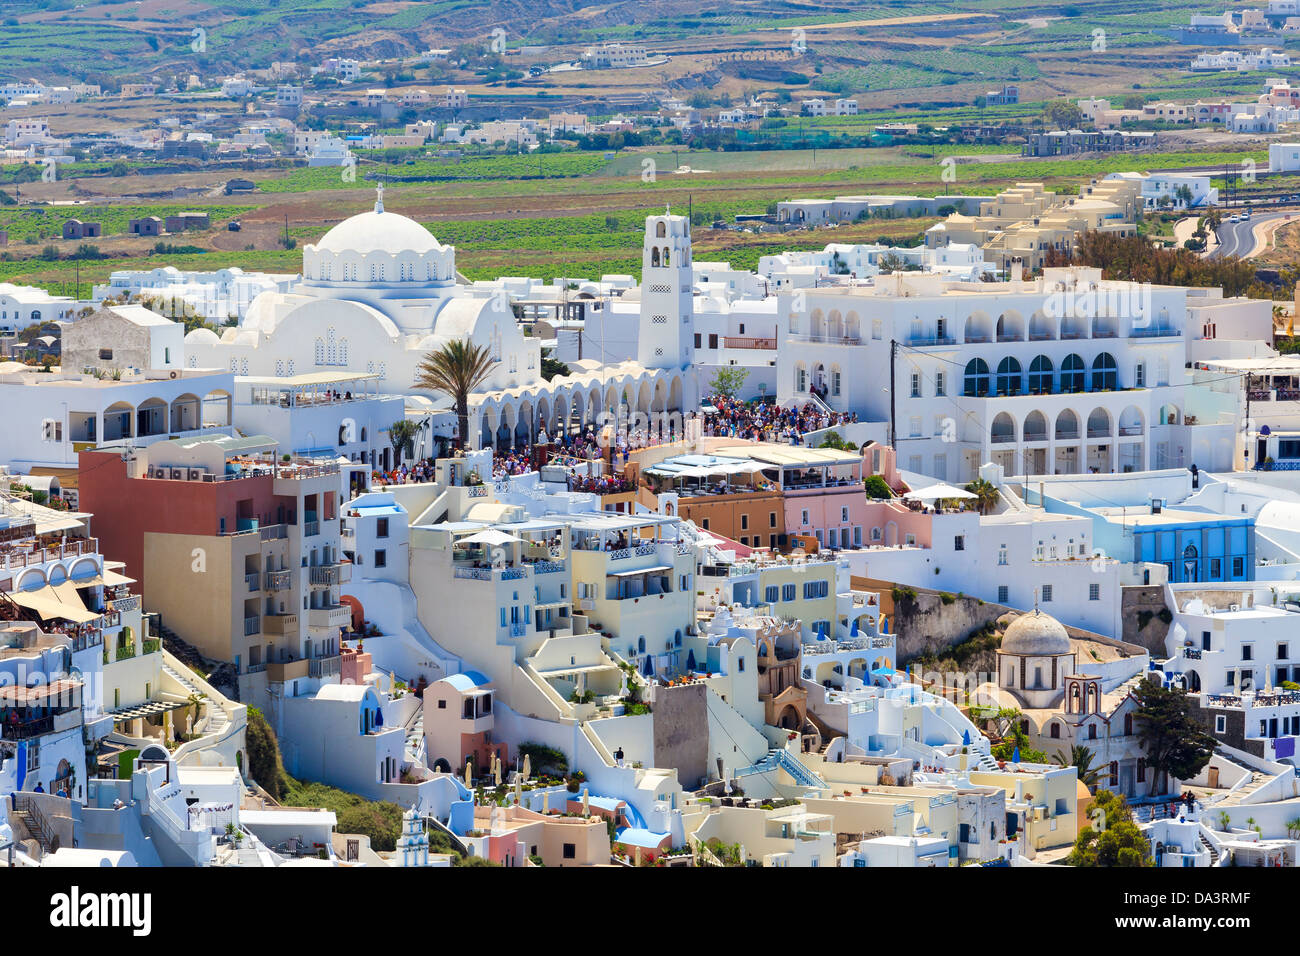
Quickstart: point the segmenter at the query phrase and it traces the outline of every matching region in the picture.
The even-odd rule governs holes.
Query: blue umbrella
[[[1013,757],[1013,763],[1019,763],[1021,758],[1020,757],[1020,749],[1018,745],[1014,748]]]
[[[855,638],[859,635],[859,622],[855,618],[852,624],[850,633],[850,637]]]
[[[968,730],[964,730],[963,735],[962,742],[963,746],[969,747],[971,742],[970,736]]]

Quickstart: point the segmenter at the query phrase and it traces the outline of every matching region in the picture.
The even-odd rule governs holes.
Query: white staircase
[[[205,733],[221,737],[230,721],[225,711],[216,700],[205,694],[190,677],[173,667],[165,661],[162,666],[165,673],[178,683],[187,689],[189,693],[203,696],[207,707],[208,721]]]
[[[426,742],[424,734],[424,721],[423,704],[421,704],[412,717],[406,724],[406,748],[415,758],[419,762],[423,763],[425,755]]]

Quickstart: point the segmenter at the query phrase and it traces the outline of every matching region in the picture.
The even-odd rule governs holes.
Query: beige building
[[[1078,234],[1087,231],[1099,231],[1125,236],[1136,234],[1136,222],[1142,208],[1141,185],[1136,181],[1100,179],[1082,186],[1078,196],[1063,196],[1048,190],[1040,183],[1019,183],[981,204],[979,215],[954,214],[926,231],[926,246],[937,249],[960,242],[981,246],[988,260],[1007,270],[1016,259],[1029,271],[1042,269],[1051,250],[1066,254],[1074,250]]]

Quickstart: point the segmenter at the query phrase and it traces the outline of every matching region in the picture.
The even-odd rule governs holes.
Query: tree
[[[995,485],[982,478],[978,478],[965,486],[965,489],[976,496],[976,502],[981,514],[986,514],[1000,498],[1000,493]]]
[[[489,377],[495,362],[488,348],[474,344],[467,339],[450,341],[425,356],[417,370],[414,387],[441,392],[453,398],[458,422],[458,442],[462,448],[467,447],[469,431],[468,396]]]
[[[276,737],[269,724],[258,708],[249,706],[246,713],[246,749],[248,756],[248,773],[272,798],[281,800],[284,770]]]
[[[1135,822],[1123,796],[1100,789],[1095,796],[1093,812],[1101,829],[1095,831],[1092,826],[1085,827],[1078,833],[1074,847],[1066,861],[1068,865],[1083,867],[1116,867],[1139,868],[1153,865],[1149,843]]]
[[[866,496],[871,499],[881,500],[893,498],[893,494],[892,490],[882,476],[878,475],[869,475],[864,480],[864,484]]]
[[[395,462],[401,462],[404,450],[408,456],[414,456],[414,443],[420,427],[415,422],[408,419],[403,419],[395,422],[389,427],[389,439],[393,449]]]
[[[1135,729],[1140,743],[1146,751],[1148,764],[1156,770],[1157,792],[1167,792],[1169,775],[1181,780],[1191,778],[1205,766],[1213,755],[1216,741],[1191,714],[1192,701],[1182,689],[1164,687],[1153,681],[1144,682],[1134,693],[1139,706],[1135,712]]]
[[[1044,110],[1045,121],[1059,129],[1067,129],[1079,127],[1083,119],[1082,110],[1074,103],[1068,100],[1059,100],[1049,103]]]
[[[567,364],[550,356],[553,350],[547,349],[542,352],[540,373],[544,380],[549,381],[555,377],[568,375],[571,371]]]
[[[1123,109],[1128,110],[1140,110],[1145,105],[1146,99],[1142,94],[1128,94],[1123,101]]]
[[[1056,756],[1056,762],[1063,767],[1074,766],[1077,770],[1078,776],[1091,791],[1097,786],[1102,772],[1101,768],[1093,766],[1094,753],[1088,748],[1078,745],[1074,745],[1069,756],[1059,750]]]
[[[1045,764],[1049,762],[1046,753],[1029,747],[1029,738],[1019,726],[1015,724],[999,744],[993,746],[990,752],[995,759],[1003,761],[1010,761],[1014,759],[1016,750],[1019,749],[1021,762],[1040,764]]]
[[[748,375],[748,370],[739,366],[720,366],[710,383],[710,394],[730,399],[734,398],[742,387]]]

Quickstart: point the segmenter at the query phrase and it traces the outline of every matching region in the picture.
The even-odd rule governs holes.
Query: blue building
[[[1206,512],[1163,508],[1158,502],[1150,506],[1093,508],[1089,509],[1096,517],[1094,539],[1098,547],[1119,560],[1165,564],[1171,583],[1243,582],[1254,580],[1255,549],[1254,544],[1254,518],[1247,516],[1225,516]]]

